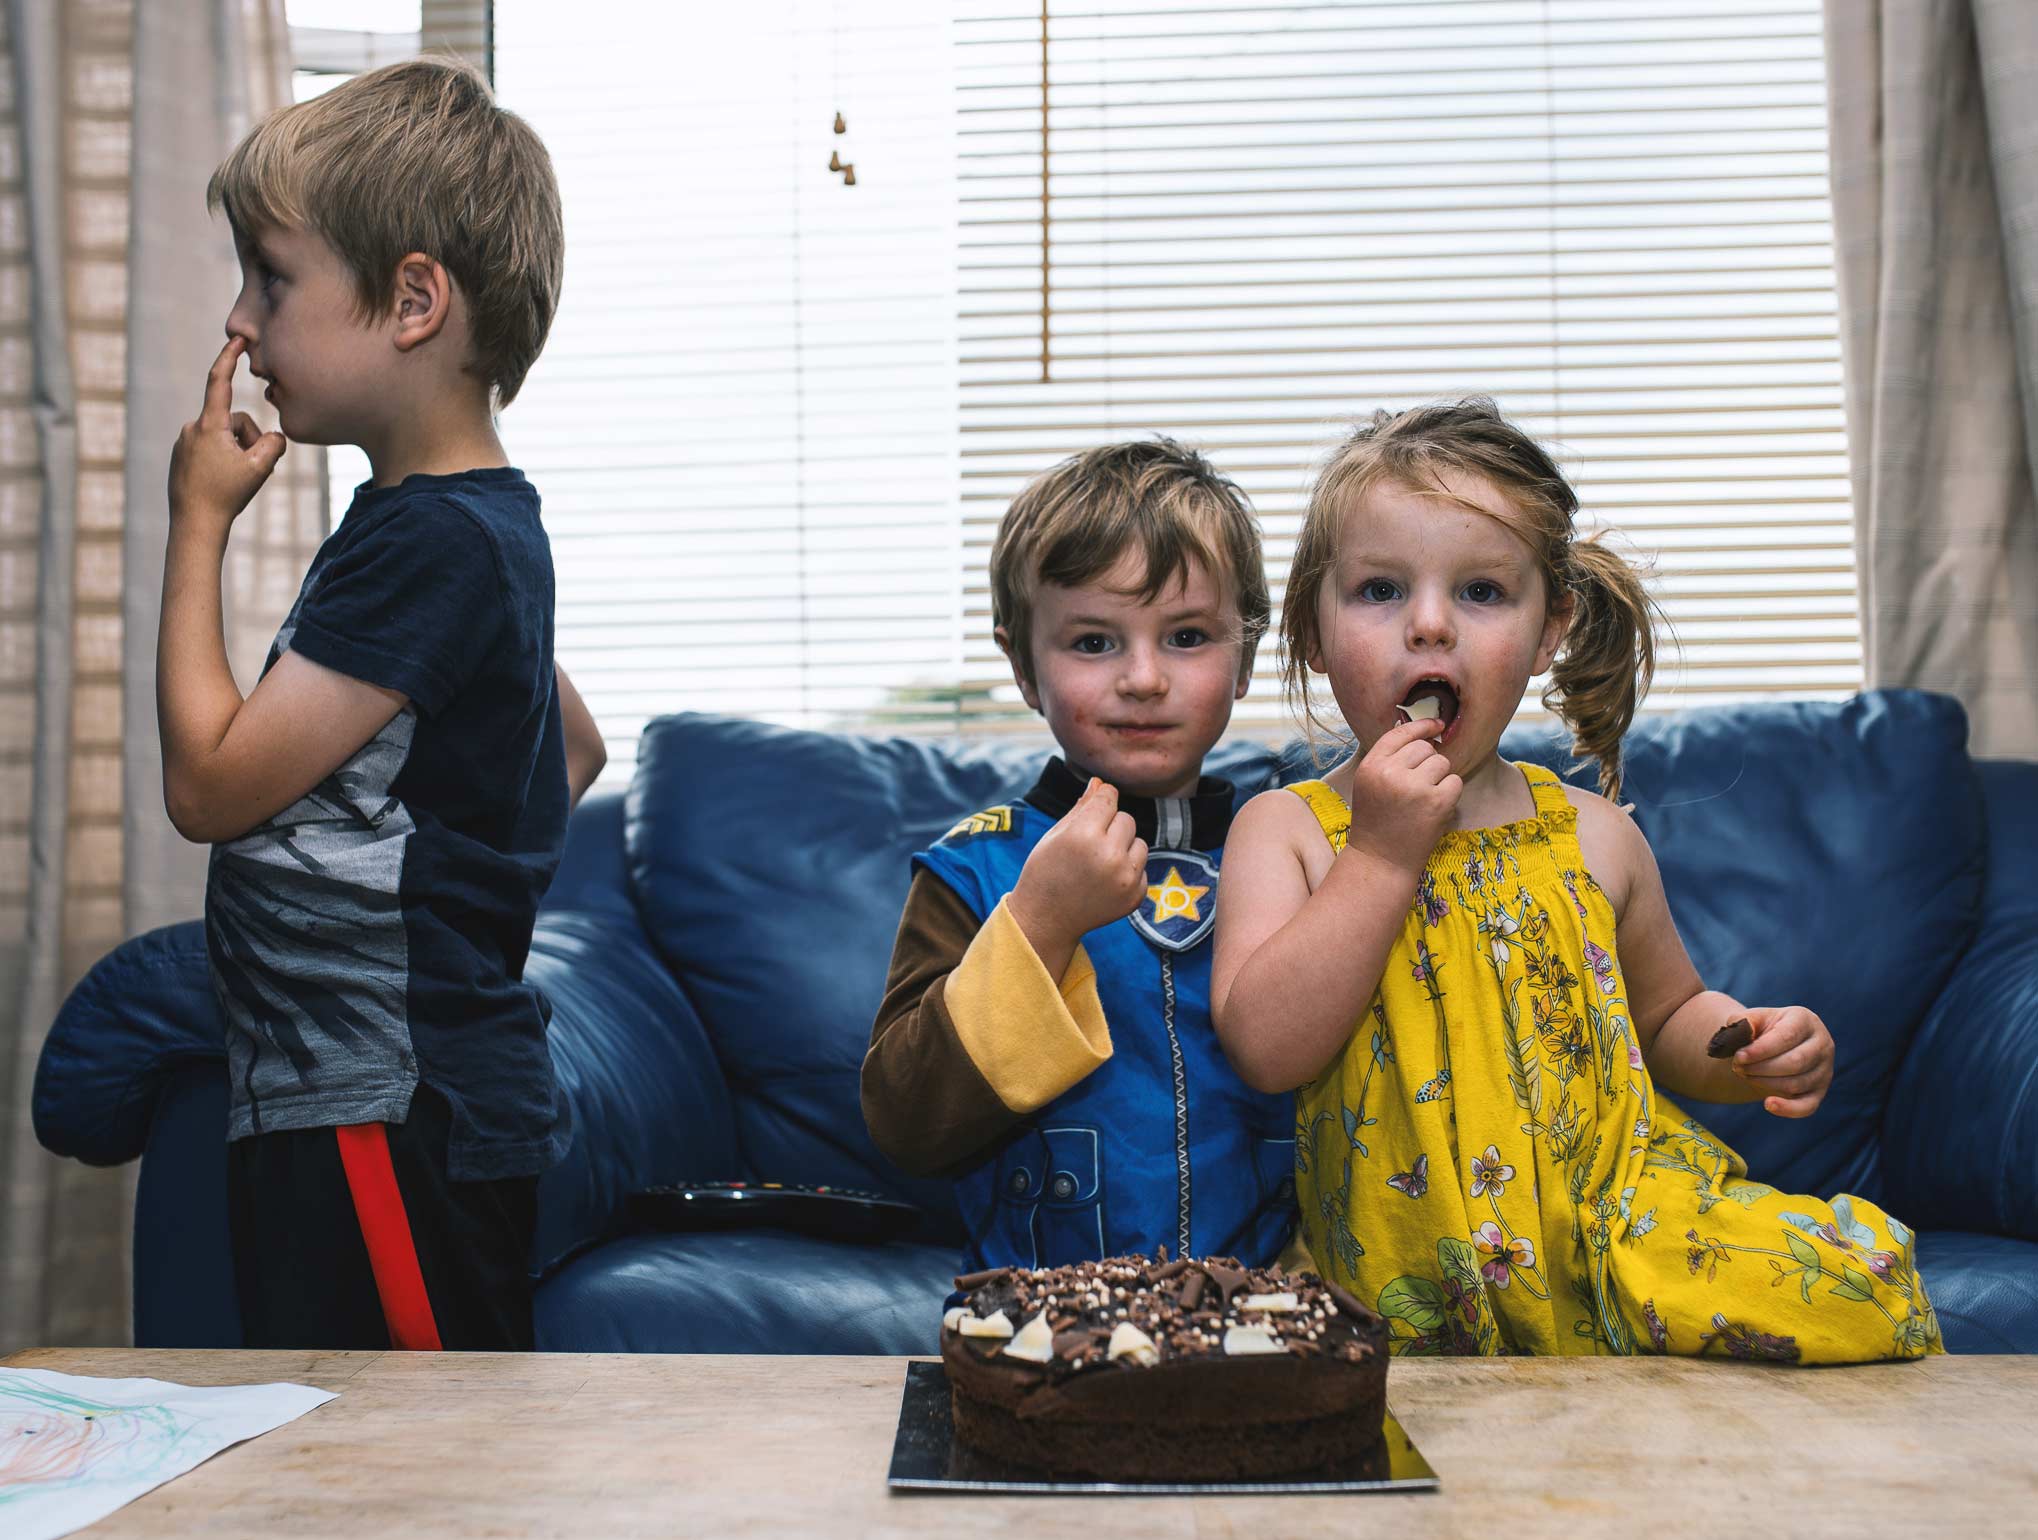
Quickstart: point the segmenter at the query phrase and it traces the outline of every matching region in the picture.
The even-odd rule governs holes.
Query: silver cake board
[[[1085,1477],[1061,1478],[1026,1467],[1010,1465],[958,1444],[953,1437],[948,1384],[940,1362],[908,1363],[888,1484],[893,1493],[1022,1493],[1044,1495],[1258,1495],[1436,1491],[1439,1478],[1389,1410],[1384,1420],[1385,1474],[1378,1452],[1349,1469],[1331,1468],[1306,1474],[1266,1479],[1107,1481]]]

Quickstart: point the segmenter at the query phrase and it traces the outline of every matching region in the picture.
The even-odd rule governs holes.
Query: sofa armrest
[[[209,972],[202,922],[189,921],[151,931],[125,942],[95,965],[66,998],[42,1046],[32,1094],[32,1116],[37,1139],[51,1152],[95,1165],[115,1165],[139,1157],[148,1141],[158,1099],[169,1076],[187,1066],[209,1062],[224,1065],[226,1053]]]
[[[1883,1122],[1884,1163],[1890,1207],[1934,1229],[1979,1231],[2038,1241],[2038,1048],[2038,870],[2030,856],[2038,847],[2038,763],[1982,761],[1976,767],[1985,800],[1989,837],[1987,882],[1981,905],[1982,927],[1928,1014],[1893,1085]]]

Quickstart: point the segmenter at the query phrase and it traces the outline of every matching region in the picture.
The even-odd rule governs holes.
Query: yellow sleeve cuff
[[[1050,976],[1002,898],[948,978],[944,994],[950,1017],[967,1054],[1006,1108],[1016,1114],[1030,1114],[1073,1087],[1111,1057],[1112,1045],[1097,990],[1094,966],[1079,945],[1059,986]]]

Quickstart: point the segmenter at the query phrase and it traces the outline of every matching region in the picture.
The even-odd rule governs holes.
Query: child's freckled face
[[[1548,668],[1563,634],[1564,616],[1549,609],[1544,578],[1529,545],[1498,520],[1437,496],[1390,482],[1373,487],[1344,518],[1336,564],[1317,597],[1321,650],[1307,661],[1328,677],[1334,697],[1362,752],[1403,718],[1396,709],[1421,680],[1447,681],[1458,709],[1439,745],[1456,771],[1469,777],[1492,755],[1534,676]],[[1444,476],[1450,493],[1486,507],[1506,507],[1501,491],[1480,476]]]
[[[1142,555],[1132,550],[1099,579],[1074,587],[1042,585],[1033,598],[1032,683],[1014,668],[1028,705],[1042,713],[1068,761],[1126,791],[1144,796],[1182,796],[1194,792],[1204,757],[1229,724],[1233,702],[1244,695],[1248,680],[1241,678],[1241,622],[1235,596],[1200,563],[1191,560],[1184,577],[1149,603],[1138,597],[1146,575]]]
[[[338,254],[321,237],[307,231],[271,227],[237,240],[243,283],[226,321],[226,334],[243,338],[250,372],[269,383],[264,396],[277,407],[282,430],[290,439],[311,443],[359,442],[365,425],[374,421],[378,405],[386,412],[383,388],[390,346],[380,330],[361,319],[353,277]]]

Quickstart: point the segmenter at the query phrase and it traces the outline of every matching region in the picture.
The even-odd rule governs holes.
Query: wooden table
[[[1396,1361],[1389,1399],[1444,1483],[1441,1493],[1295,1498],[1058,1498],[890,1496],[884,1483],[901,1395],[904,1360],[871,1358],[34,1350],[4,1360],[9,1366],[209,1384],[290,1380],[341,1392],[339,1399],[160,1488],[88,1531],[93,1536],[596,1536],[1081,1535],[1086,1537],[1473,1536],[1499,1540],[1641,1535],[1906,1537],[2038,1535],[2038,1357],[1941,1357],[1919,1364],[1808,1371],[1678,1359]]]

